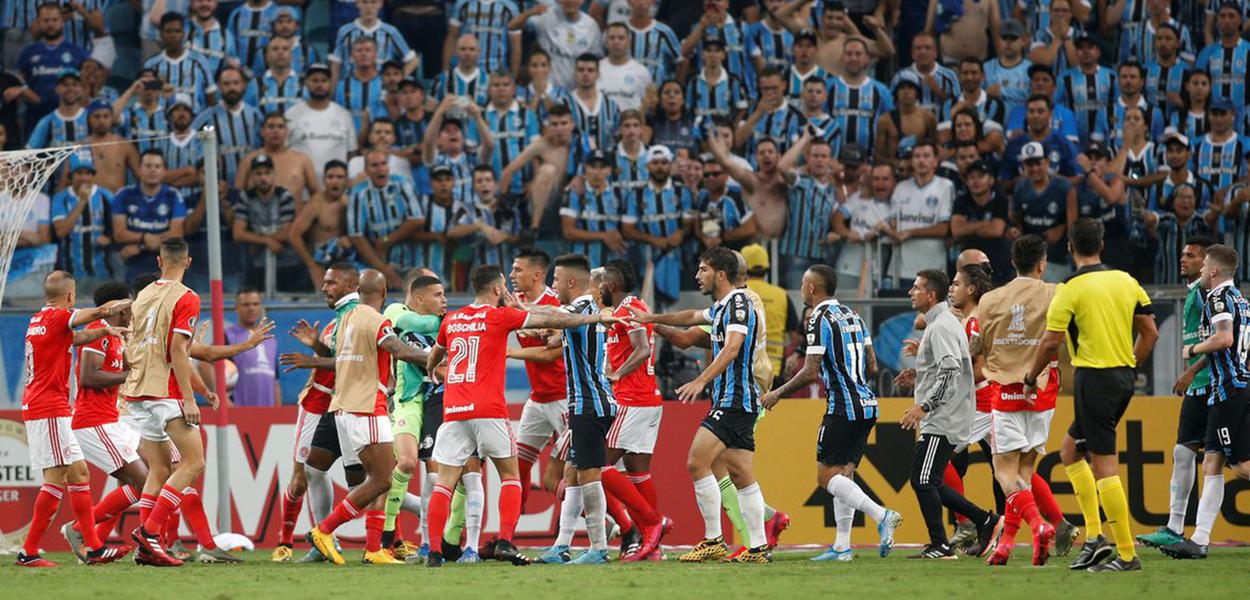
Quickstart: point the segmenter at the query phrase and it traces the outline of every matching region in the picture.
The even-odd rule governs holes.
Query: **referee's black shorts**
[[[1120,367],[1101,369],[1080,367],[1075,369],[1074,384],[1074,420],[1067,433],[1076,441],[1078,450],[1104,455],[1116,455],[1116,433],[1117,427],[1133,396],[1135,384],[1135,370],[1130,367]]]

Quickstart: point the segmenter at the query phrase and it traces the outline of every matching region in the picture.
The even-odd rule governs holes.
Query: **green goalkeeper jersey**
[[[390,320],[395,331],[400,340],[418,349],[427,349],[433,346],[441,323],[441,318],[434,315],[419,315],[402,303],[394,303],[386,307],[383,316]],[[426,373],[424,369],[406,361],[396,361],[396,385],[393,398],[398,403],[422,400]]]
[[[1190,284],[1184,305],[1182,342],[1183,346],[1190,346],[1201,342],[1203,338],[1201,327],[1203,308],[1203,292],[1197,280]],[[1196,374],[1187,391],[1191,394],[1207,392],[1210,385],[1210,375],[1209,368],[1204,368]],[[1188,359],[1187,366],[1192,365],[1202,357],[1196,356]]]

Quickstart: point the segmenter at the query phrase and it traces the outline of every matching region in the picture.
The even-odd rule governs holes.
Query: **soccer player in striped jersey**
[[[361,15],[352,22],[340,27],[335,37],[334,50],[328,58],[333,71],[332,76],[337,81],[341,72],[357,67],[362,57],[354,55],[355,41],[364,38],[373,39],[376,45],[376,53],[373,59],[379,68],[384,62],[395,61],[404,65],[403,70],[405,75],[411,75],[419,67],[419,58],[414,50],[409,47],[407,41],[393,25],[381,21],[379,17],[383,6],[383,0],[357,0],[356,3]]]
[[[212,71],[202,56],[185,46],[185,17],[175,12],[168,12],[161,17],[160,34],[164,49],[161,53],[148,59],[144,64],[144,68],[153,70],[161,81],[171,84],[175,93],[188,94],[193,98],[197,112],[207,108],[207,98],[218,93],[217,87],[214,83],[214,74],[219,77],[221,71]]]
[[[249,81],[245,93],[244,100],[247,104],[258,108],[262,114],[277,113],[283,114],[290,108],[303,99],[303,89],[300,76],[292,67],[292,39],[279,37],[269,40],[265,48],[265,69]]]
[[[1216,190],[1223,189],[1246,177],[1247,169],[1247,156],[1250,152],[1250,142],[1235,131],[1233,123],[1236,115],[1236,109],[1232,103],[1223,99],[1213,99],[1208,112],[1210,117],[1211,131],[1194,142],[1193,169],[1198,176],[1209,181]]]
[[[785,79],[781,71],[772,67],[768,67],[760,72],[758,80],[759,99],[751,112],[737,127],[735,134],[736,146],[745,146],[747,155],[753,156],[758,142],[763,139],[771,139],[776,145],[779,152],[784,154],[800,133],[803,122],[802,114],[786,102],[784,85]]]
[[[623,257],[627,246],[620,232],[620,222],[625,204],[622,199],[625,195],[610,180],[613,168],[611,155],[607,151],[597,150],[590,154],[585,167],[585,186],[582,191],[572,190],[568,192],[560,212],[563,237],[571,243],[573,253],[584,255],[594,264],[604,264],[608,259]]]
[[[353,43],[351,49],[354,67],[343,77],[339,79],[335,89],[334,101],[351,112],[357,132],[365,130],[372,119],[386,116],[388,114],[384,104],[384,96],[383,83],[378,64],[374,59],[377,51],[377,43],[370,37],[359,37]]]
[[[788,75],[786,94],[792,106],[797,109],[802,109],[802,94],[806,83],[810,80],[818,80],[827,91],[829,74],[825,69],[815,63],[815,59],[817,48],[817,38],[814,32],[806,29],[798,33],[794,40],[794,61],[785,71]]]
[[[1241,38],[1243,16],[1236,2],[1221,2],[1215,17],[1215,30],[1219,37],[1202,49],[1194,63],[1194,68],[1210,73],[1212,83],[1212,99],[1219,98],[1228,100],[1238,107],[1245,107],[1247,102],[1246,85],[1247,71],[1250,67],[1250,43]]]
[[[1155,60],[1146,64],[1146,73],[1145,91],[1148,101],[1165,115],[1170,111],[1181,107],[1181,99],[1182,82],[1186,71],[1193,68],[1191,56],[1188,60],[1180,54],[1179,30],[1171,25],[1165,23],[1157,29],[1154,39]]]
[[[1205,358],[1211,374],[1211,389],[1208,406],[1204,457],[1202,467],[1204,478],[1197,514],[1197,524],[1191,539],[1162,548],[1172,558],[1206,558],[1211,530],[1225,498],[1223,467],[1227,464],[1236,476],[1243,480],[1250,479],[1250,414],[1246,407],[1250,393],[1250,370],[1245,359],[1250,349],[1250,305],[1234,283],[1239,261],[1238,253],[1227,245],[1208,246],[1201,271],[1200,284],[1206,290],[1200,331],[1207,333],[1204,341],[1183,347],[1182,359],[1198,356]]]
[[[247,80],[242,70],[236,67],[225,66],[218,73],[217,78],[220,100],[216,105],[199,113],[191,128],[198,131],[208,124],[214,126],[218,144],[218,156],[224,159],[224,166],[219,175],[229,185],[233,186],[240,162],[247,153],[261,144],[260,134],[263,123],[263,116],[259,110],[243,102]]]
[[[811,559],[818,561],[830,560],[851,561],[853,556],[850,545],[851,525],[856,510],[865,513],[876,521],[880,541],[879,554],[885,558],[894,546],[894,532],[903,520],[901,515],[874,502],[854,481],[854,469],[863,457],[869,436],[878,416],[877,398],[868,383],[870,375],[875,374],[876,362],[867,325],[855,310],[836,301],[837,272],[829,265],[815,264],[803,274],[801,292],[804,304],[814,310],[806,326],[807,349],[802,369],[788,381],[763,396],[761,403],[765,409],[773,409],[782,398],[809,384],[819,376],[828,395],[828,406],[817,435],[817,482],[832,496],[837,527],[837,540],[823,553]]]
[[[575,77],[576,88],[564,102],[572,113],[576,131],[590,138],[592,149],[610,149],[614,144],[616,131],[619,124],[619,109],[615,101],[603,94],[598,87],[599,73],[599,58],[592,54],[583,54],[577,57],[575,64]]]
[[[793,52],[795,37],[773,14],[784,4],[786,0],[763,0],[762,4],[763,18],[746,26],[745,32],[747,53],[750,57],[757,74],[762,74],[766,68],[770,68],[780,71],[793,63]]]
[[[459,37],[455,46],[456,65],[444,71],[433,82],[427,108],[432,108],[448,96],[465,97],[480,105],[484,105],[488,102],[489,71],[480,65],[479,60],[480,48],[478,38],[470,34],[465,34]]]
[[[629,0],[629,18],[625,23],[629,30],[631,51],[634,58],[646,66],[652,77],[652,81],[658,83],[674,78],[678,75],[678,68],[685,60],[681,50],[681,43],[671,27],[654,19],[656,0]]]
[[[112,243],[108,235],[111,225],[109,214],[113,200],[112,192],[95,184],[96,167],[89,158],[75,154],[70,157],[69,185],[51,198],[51,213],[53,232],[58,244],[58,268],[74,275],[76,280],[83,283],[84,292],[91,291],[110,278],[106,248]]]
[[[187,44],[192,51],[203,57],[210,73],[216,73],[223,62],[235,62],[238,55],[234,34],[220,23],[216,16],[219,0],[191,0],[190,7],[191,19]],[[290,13],[283,11],[284,15]]]
[[[81,104],[83,90],[78,70],[65,70],[60,74],[56,88],[56,94],[60,101],[55,109],[42,117],[31,131],[27,139],[27,147],[32,149],[67,146],[85,139],[89,133],[88,112]]]
[[[453,45],[463,34],[474,35],[482,51],[477,64],[484,72],[506,70],[516,77],[520,73],[521,55],[521,31],[508,29],[508,23],[521,13],[516,3],[511,0],[457,0],[448,12],[448,31],[444,47],[444,69],[449,68]]]
[[[864,148],[873,148],[876,129],[876,120],[886,115],[894,106],[888,89],[884,84],[870,77],[867,71],[869,58],[867,45],[862,39],[848,38],[843,45],[844,74],[832,77],[829,99],[830,112],[843,134],[845,144],[854,143]]]
[[[721,37],[709,36],[703,43],[703,50],[700,55],[702,66],[697,76],[687,84],[686,99],[688,108],[694,115],[705,119],[724,118],[736,123],[740,114],[749,107],[749,94],[745,82],[723,67],[726,56],[726,43]]]
[[[713,248],[704,252],[700,259],[697,279],[701,293],[714,298],[714,305],[706,311],[691,310],[678,313],[649,315],[631,310],[638,322],[682,326],[710,324],[714,360],[697,378],[676,390],[682,402],[694,401],[710,383],[712,405],[692,443],[688,459],[688,468],[694,481],[695,494],[704,522],[704,539],[691,551],[681,557],[682,562],[700,562],[724,558],[728,554],[721,533],[721,490],[711,466],[719,458],[726,462],[735,487],[748,534],[748,550],[735,557],[734,562],[744,563],[771,562],[764,517],[764,500],[750,464],[755,450],[754,427],[760,409],[760,391],[754,377],[754,362],[758,337],[763,336],[763,325],[749,298],[737,285],[741,260],[727,248]]]
[[[351,189],[346,212],[346,234],[351,241],[361,261],[386,275],[390,286],[398,288],[403,284],[398,270],[398,266],[415,264],[416,245],[411,239],[412,233],[420,229],[424,219],[411,182],[390,174],[387,155],[384,151],[375,149],[365,155],[367,179]]]
[[[259,63],[263,56],[263,52],[272,34],[272,26],[279,12],[288,11],[292,13],[296,20],[300,20],[301,12],[295,6],[281,5],[272,0],[247,0],[244,4],[237,6],[229,16],[226,27],[233,34],[236,44],[235,49],[237,53],[235,57],[241,66],[249,68]]]

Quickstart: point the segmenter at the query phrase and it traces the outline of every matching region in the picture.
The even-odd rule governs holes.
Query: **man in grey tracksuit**
[[[915,403],[902,418],[901,424],[906,430],[920,426],[911,479],[930,537],[930,543],[915,558],[954,558],[955,554],[947,539],[942,511],[943,506],[965,516],[978,525],[978,541],[967,553],[979,557],[992,548],[1002,527],[1000,515],[983,510],[943,483],[943,474],[955,448],[970,442],[975,409],[975,395],[973,367],[965,330],[946,302],[950,281],[943,271],[927,270],[918,273],[910,293],[913,308],[923,314],[926,325],[918,349],[914,373],[903,373],[896,381],[906,386],[913,380]]]

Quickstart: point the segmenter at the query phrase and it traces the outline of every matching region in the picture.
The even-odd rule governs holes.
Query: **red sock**
[[[1035,472],[1033,475],[1030,483],[1033,497],[1037,508],[1044,517],[1048,521],[1053,525],[1057,525],[1064,520],[1064,515],[1057,503],[1050,487],[1047,481]]]
[[[126,510],[138,500],[138,494],[134,488],[124,484],[106,495],[94,506],[93,513],[97,524],[109,521]]]
[[[429,504],[428,527],[431,537],[436,540],[441,539],[450,512],[451,490],[444,486],[435,483]],[[439,547],[431,543],[431,551],[435,551]]]
[[[614,468],[606,468],[601,471],[601,480],[607,495],[615,497],[627,507],[631,515],[635,516],[638,523],[644,527],[654,526],[659,520],[659,516],[648,502],[620,471]]]
[[[149,518],[157,502],[157,495],[143,493],[140,498],[138,504],[140,520],[140,524],[145,524]]]
[[[289,490],[283,493],[282,510],[283,519],[279,542],[280,544],[289,546],[293,545],[293,537],[294,531],[303,502],[303,496],[291,497]]]
[[[1026,489],[1014,493],[1009,497],[1009,501],[1014,498],[1015,502],[1015,508],[1019,512],[1020,518],[1032,528],[1035,528],[1042,523],[1042,519],[1037,507],[1032,492]]]
[[[197,490],[191,486],[183,490],[183,502],[181,506],[181,511],[184,519],[202,548],[208,550],[216,549],[213,533],[207,517],[204,511],[201,498]]]
[[[620,528],[622,532],[626,532],[633,528],[633,520],[629,515],[623,503],[613,495],[605,492],[606,506],[606,512],[617,524]]]
[[[658,510],[658,497],[650,472],[629,472],[625,476],[635,487],[645,500],[646,500],[653,510]]]
[[[1012,497],[1008,497],[1005,505],[1004,528],[999,544],[1014,545],[1015,537],[1020,527],[1021,519],[1019,511],[1016,503],[1012,501]]]
[[[499,535],[500,539],[511,541],[514,535],[515,529],[521,513],[522,484],[519,480],[509,479],[501,482],[499,495],[500,530]]]
[[[179,531],[179,527],[181,520],[181,513],[185,508],[187,501],[184,494],[184,499],[178,510],[170,512],[161,533],[162,543],[168,546],[180,538]]]
[[[327,534],[332,533],[340,526],[344,523],[353,520],[361,514],[360,509],[353,505],[349,498],[344,498],[324,520],[318,525],[318,529],[322,532]]]
[[[365,548],[367,552],[377,552],[381,550],[382,546],[381,542],[384,524],[385,524],[385,510],[367,510],[365,514],[366,544]]]
[[[538,462],[539,450],[526,445],[518,444],[517,447],[519,474],[519,480],[521,484],[521,507],[523,511],[530,492],[532,480],[532,466]]]
[[[165,484],[162,488],[153,508],[152,508],[148,517],[143,524],[143,530],[149,534],[158,535],[162,533],[169,515],[177,510],[182,500],[181,492]]]
[[[89,483],[68,484],[71,506],[78,522],[94,524],[95,520]],[[93,526],[80,528],[83,536],[84,545],[87,549],[96,550],[102,546]]]
[[[107,541],[116,527],[122,516],[122,513],[118,513],[103,521],[98,521],[95,527],[97,536],[102,542]],[[97,512],[97,519],[100,517]]]
[[[34,504],[34,511],[23,550],[24,555],[33,556],[39,554],[39,542],[50,525],[52,520],[56,514],[65,492],[64,488],[46,483],[42,485]]]
[[[962,479],[953,465],[948,462],[943,474],[943,484],[960,494],[964,496],[964,487]],[[962,523],[968,520],[966,516],[955,512],[955,517],[958,523]]]

